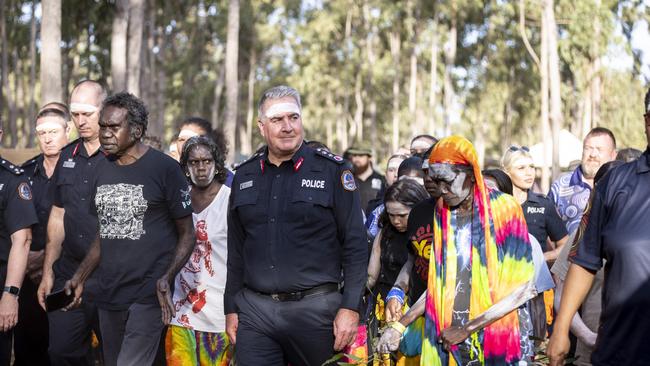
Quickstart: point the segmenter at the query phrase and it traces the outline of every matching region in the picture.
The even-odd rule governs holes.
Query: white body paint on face
[[[183,139],[185,141],[190,138],[195,136],[199,136],[199,134],[193,130],[188,129],[185,129],[181,130],[178,136],[179,139]]]
[[[194,169],[188,169],[190,176],[191,181],[195,186],[200,187],[206,187],[210,185],[214,179],[215,175],[215,169],[216,169],[214,165],[212,165],[208,171],[207,174],[207,179],[206,183],[202,185],[202,182],[197,179],[196,174]]]
[[[82,103],[71,103],[70,106],[70,112],[73,113],[92,113],[98,110],[99,109],[95,106],[90,104]]]
[[[282,116],[288,113],[291,114],[296,114],[300,115],[300,109],[297,104],[293,103],[275,103],[268,108],[265,113],[267,120],[277,116]]]

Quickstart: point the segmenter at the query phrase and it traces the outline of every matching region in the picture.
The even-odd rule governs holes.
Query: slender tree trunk
[[[18,104],[20,99],[18,94],[19,90],[19,65],[18,52],[12,52],[12,62],[11,69],[14,70],[13,84],[13,88],[12,90],[8,89],[7,95],[11,95],[13,90],[13,96],[12,95],[13,102],[9,104],[9,135],[11,139],[10,147],[16,147],[18,142]]]
[[[145,7],[146,5],[145,0],[129,0],[128,32],[127,78],[127,90],[137,96],[141,96],[140,78],[141,74],[142,58],[144,21]]]
[[[355,103],[354,124],[356,127],[356,134],[355,141],[359,142],[364,140],[363,121],[364,107],[364,103],[362,95],[363,84],[362,73],[363,72],[359,71],[356,76],[355,85]]]
[[[542,140],[544,148],[543,156],[544,166],[542,169],[542,174],[541,187],[544,192],[548,192],[551,178],[549,174],[550,171],[549,166],[551,162],[547,160],[551,153],[553,147],[550,130],[549,121],[549,76],[548,27],[546,19],[547,13],[542,10],[540,63],[541,109],[540,125],[542,134]]]
[[[8,94],[8,88],[5,87],[7,78],[7,55],[8,53],[7,48],[8,46],[6,32],[5,5],[5,0],[0,0],[0,37],[1,41],[0,48],[1,48],[0,63],[1,70],[0,71],[0,128],[4,129],[6,128],[5,123],[6,121],[4,117],[4,101],[5,89]],[[2,145],[0,140],[0,146]]]
[[[255,77],[257,65],[257,52],[255,48],[255,42],[251,42],[250,51],[250,55],[248,75],[247,96],[247,110],[244,133],[240,136],[241,150],[242,154],[249,156],[252,152],[252,138],[253,120],[255,117],[254,99],[255,93],[254,94],[255,84]]]
[[[44,104],[54,101],[63,102],[62,87],[62,62],[60,45],[61,41],[61,0],[42,0],[41,44],[40,74],[41,96],[41,103]]]
[[[559,134],[563,124],[563,120],[561,94],[561,83],[559,65],[558,44],[557,39],[558,35],[554,12],[554,0],[544,0],[544,10],[546,14],[548,37],[549,65],[550,108],[551,127],[553,144],[552,177],[554,179],[558,177],[560,173],[559,152]]]
[[[122,91],[127,89],[127,51],[128,29],[129,0],[115,0],[116,9],[112,25],[111,46],[111,72],[112,88],[114,92]]]
[[[214,101],[212,105],[212,122],[213,128],[223,128],[223,126],[220,126],[221,122],[220,118],[221,106],[221,102],[225,81],[225,66],[226,65],[222,64],[219,71],[215,86]]]
[[[33,1],[31,8],[30,35],[30,47],[29,84],[28,90],[29,96],[28,110],[26,122],[27,142],[27,147],[33,147],[34,141],[34,129],[31,123],[35,117],[35,110],[36,68],[36,35],[37,31],[36,10],[36,1]]]
[[[407,28],[411,37],[410,42],[411,50],[410,48],[409,65],[410,67],[409,80],[408,109],[409,113],[411,135],[416,135],[420,127],[417,118],[416,112],[417,104],[417,50],[416,46],[418,42],[418,35],[416,23],[417,22],[417,18],[414,7],[413,0],[408,0],[406,5],[408,14]]]
[[[392,92],[393,90],[392,111],[392,136],[391,145],[392,151],[396,151],[399,146],[399,139],[400,105],[399,101],[400,97],[400,81],[399,77],[400,73],[400,55],[401,41],[399,32],[394,31],[389,34],[390,44],[390,48],[395,75],[393,79]]]
[[[374,49],[375,35],[378,33],[377,26],[371,23],[372,19],[370,12],[369,0],[365,0],[363,4],[363,12],[364,24],[367,31],[365,46],[367,67],[366,65],[366,75],[365,88],[363,88],[364,100],[368,101],[369,107],[369,115],[366,123],[369,127],[370,131],[370,141],[373,146],[378,146],[377,136],[376,115],[376,102],[374,86],[374,72],[373,68],[376,63],[376,55]]]
[[[224,133],[229,145],[228,161],[233,162],[238,150],[235,144],[235,130],[237,125],[238,105],[239,92],[238,85],[238,60],[240,16],[240,7],[239,0],[229,0],[228,16],[227,37],[225,70],[226,84],[226,114],[224,126]]]
[[[436,98],[438,86],[438,74],[437,70],[439,49],[438,26],[437,17],[434,17],[432,29],[431,54],[430,82],[428,108],[429,112],[428,129],[428,133],[434,135],[436,134],[435,128],[436,116]]]
[[[595,5],[596,16],[594,22],[593,50],[591,66],[592,76],[590,85],[591,99],[592,121],[590,128],[592,128],[600,125],[601,86],[601,50],[599,42],[601,38],[602,29],[600,13],[601,5],[601,0],[595,0]]]
[[[445,61],[444,86],[444,135],[449,135],[451,131],[450,127],[451,121],[451,117],[455,109],[454,103],[455,101],[455,94],[452,77],[452,70],[455,65],[455,61],[457,49],[457,6],[456,1],[452,1],[452,11],[450,23],[447,40],[444,50]]]

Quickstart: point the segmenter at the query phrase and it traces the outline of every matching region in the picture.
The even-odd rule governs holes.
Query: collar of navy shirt
[[[283,163],[287,161],[291,161],[293,165],[295,171],[299,170],[301,165],[304,161],[309,149],[303,140],[299,148],[289,160],[285,160]],[[260,170],[263,175],[264,173],[266,164],[273,165],[268,158],[268,145],[263,151],[260,156]]]

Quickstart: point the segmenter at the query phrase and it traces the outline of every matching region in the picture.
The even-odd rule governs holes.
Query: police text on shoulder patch
[[[24,200],[31,200],[32,198],[31,188],[30,188],[28,183],[22,182],[18,187],[18,193],[20,198]]]
[[[239,190],[243,190],[249,188],[253,186],[253,180],[249,180],[251,181],[247,181],[240,184],[239,189]]]
[[[344,170],[341,176],[341,181],[344,189],[350,191],[354,191],[356,190],[356,186],[354,178],[350,170]]]

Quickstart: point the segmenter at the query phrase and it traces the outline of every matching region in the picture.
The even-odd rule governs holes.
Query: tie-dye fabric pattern
[[[480,225],[482,234],[472,238],[470,306],[470,319],[474,319],[514,290],[533,278],[534,271],[527,227],[521,207],[512,196],[489,190],[485,185],[481,174],[475,149],[467,139],[455,135],[439,141],[430,156],[429,163],[472,165],[475,179],[473,194],[473,225]],[[425,314],[425,336],[423,344],[421,365],[433,366],[442,365],[457,365],[460,359],[458,347],[452,347],[451,353],[447,352],[438,340],[442,331],[451,325],[457,273],[457,249],[454,240],[454,228],[451,224],[451,210],[441,200],[434,217],[434,239],[430,262]],[[481,365],[505,365],[516,364],[521,358],[521,351],[518,316],[515,310],[470,337],[472,345],[470,359]]]
[[[183,366],[187,365],[208,366],[228,366],[232,357],[232,347],[228,337],[225,332],[216,333],[196,331],[188,328],[178,326],[170,325],[167,331],[165,342],[167,366]]]

